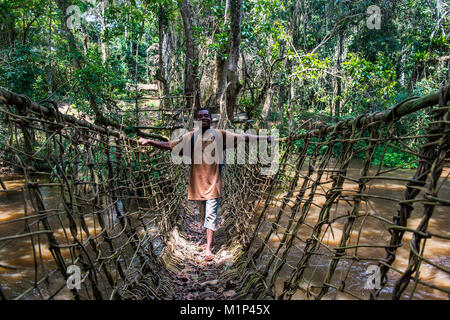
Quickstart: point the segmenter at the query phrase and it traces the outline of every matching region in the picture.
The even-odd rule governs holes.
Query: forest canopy
[[[68,106],[98,123],[116,126],[121,107],[117,101],[135,96],[137,92],[129,89],[131,85],[156,84],[161,101],[156,107],[174,110],[208,107],[230,120],[242,112],[258,126],[275,125],[286,134],[298,130],[305,119],[314,116],[317,121],[334,122],[343,118],[386,109],[408,96],[428,94],[447,82],[450,71],[449,4],[443,0],[355,1],[262,0],[89,0],[0,0],[0,86],[28,96],[35,101],[51,99]],[[133,125],[136,119],[123,117],[124,124]],[[414,118],[404,126],[418,125]]]

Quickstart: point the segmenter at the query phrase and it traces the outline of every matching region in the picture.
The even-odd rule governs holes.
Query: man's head
[[[205,108],[201,108],[196,111],[196,120],[202,122],[202,127],[203,129],[207,129],[210,128],[211,123],[212,119],[211,113],[209,109]]]

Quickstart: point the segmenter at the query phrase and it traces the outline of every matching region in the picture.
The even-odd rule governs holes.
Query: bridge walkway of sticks
[[[412,299],[417,289],[427,288],[444,298],[450,294],[450,285],[422,276],[424,268],[449,279],[450,273],[448,260],[437,257],[427,251],[426,244],[436,241],[449,248],[450,230],[433,228],[434,219],[443,212],[448,214],[449,194],[444,185],[448,179],[449,130],[450,124],[449,85],[434,94],[406,99],[391,109],[350,119],[280,139],[280,159],[278,171],[270,176],[261,174],[262,164],[227,165],[224,175],[224,195],[214,251],[216,255],[214,262],[205,262],[198,248],[204,237],[197,208],[186,200],[188,166],[172,164],[169,152],[141,146],[118,131],[60,113],[54,104],[47,102],[35,103],[27,97],[0,88],[0,160],[3,166],[17,168],[23,183],[10,184],[7,175],[0,176],[0,208],[13,198],[24,198],[12,216],[0,211],[0,298],[7,299],[332,299],[341,297],[360,299]],[[388,150],[401,150],[415,169],[412,175],[391,175],[403,169],[382,167]],[[380,282],[364,290],[364,282],[355,283],[355,273],[363,276],[369,267],[375,267]],[[378,192],[382,181],[396,184],[402,197]],[[350,163],[356,159],[362,159],[361,171],[350,170]],[[380,212],[379,202],[390,203],[388,212]],[[80,289],[76,288],[76,270],[80,271]],[[398,122],[409,123],[407,132],[401,129]],[[403,263],[397,264],[400,253],[408,257]],[[48,201],[49,194],[58,201]],[[11,287],[18,282],[20,290]]]

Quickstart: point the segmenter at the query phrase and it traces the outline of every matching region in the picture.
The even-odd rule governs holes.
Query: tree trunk
[[[101,0],[100,7],[101,5],[101,13],[100,17],[101,27],[100,35],[101,49],[102,62],[105,63],[107,58],[107,47],[105,39],[105,30],[106,26],[105,19],[105,11],[107,4],[107,0]]]
[[[138,74],[139,60],[139,50],[142,39],[143,36],[145,31],[144,30],[145,19],[143,19],[142,22],[141,26],[142,32],[138,37],[138,39],[135,52],[135,66],[134,77],[134,81],[136,85],[136,94],[138,94],[138,90],[137,84],[139,80]]]
[[[271,88],[268,88],[265,98],[264,107],[263,105],[262,114],[263,119],[265,119],[268,117],[269,113],[272,103],[272,96],[273,92]]]
[[[215,72],[217,77],[216,79],[217,87],[216,91],[215,100],[216,107],[218,107],[221,119],[227,118],[226,106],[226,102],[225,98],[227,87],[227,77],[226,66],[228,62],[226,59],[224,59],[221,53],[217,53],[216,60],[216,70]]]
[[[48,46],[49,56],[50,56],[48,68],[48,91],[49,95],[52,95],[53,91],[53,67],[52,60],[53,62],[52,51],[52,45],[53,47],[52,37],[53,33],[52,32],[52,17],[53,16],[49,15],[49,30],[48,37],[49,35]]]
[[[200,108],[201,101],[200,103],[199,81],[197,77],[198,69],[198,54],[193,35],[193,13],[189,0],[180,0],[180,9],[183,21],[185,37],[186,49],[185,59],[184,82],[186,101],[186,107],[191,109],[194,108]]]
[[[403,45],[402,48],[401,58],[400,71],[401,72],[400,79],[400,83],[403,88],[405,85],[405,80],[406,62],[406,45]]]
[[[169,102],[168,98],[170,94],[170,90],[168,76],[167,65],[171,50],[170,37],[170,30],[168,24],[167,12],[164,11],[164,7],[160,4],[159,9],[158,18],[159,40],[158,53],[159,57],[157,74],[156,75],[156,79],[162,83],[163,91],[162,108],[166,109],[169,105],[170,100]]]
[[[26,43],[28,32],[32,25],[41,15],[42,14],[36,14],[36,15],[29,23],[25,25],[24,29],[23,38],[22,44],[25,45]]]
[[[338,37],[336,47],[336,67],[335,88],[333,100],[334,104],[334,116],[338,117],[340,116],[342,85],[340,76],[342,65],[343,43],[344,39],[343,28],[339,28]],[[330,111],[330,116],[333,116],[331,109]]]
[[[76,39],[71,31],[68,27],[66,23],[68,17],[66,13],[69,6],[70,5],[68,0],[57,0],[57,4],[60,11],[61,26],[67,37],[69,48],[72,55],[72,64],[74,69],[82,69],[84,62],[84,58],[79,49]],[[110,125],[116,127],[120,126],[117,123],[105,117],[98,106],[94,95],[88,84],[82,84],[85,92],[87,93],[90,106],[95,115],[95,121],[97,124]]]
[[[302,0],[296,0],[295,5],[291,22],[290,30],[292,38],[292,44],[296,50],[299,48],[299,25],[300,13],[302,6]],[[290,81],[287,79],[282,79],[283,82],[289,82],[289,84],[287,83],[280,85],[279,94],[279,108],[282,108],[286,102],[290,101],[291,97]],[[292,60],[287,59],[285,66],[286,74],[292,74]]]
[[[230,0],[230,22],[231,30],[227,69],[227,80],[229,83],[226,96],[226,110],[228,119],[232,120],[234,116],[234,111],[237,104],[237,98],[242,86],[239,82],[238,71],[237,73],[239,59],[239,55],[241,36],[241,14],[242,0]]]
[[[2,11],[0,14],[1,14],[0,19],[0,45],[7,47],[13,48],[15,45],[15,41],[17,33],[16,34],[15,25],[15,19],[16,19],[14,15],[10,15],[7,11]]]

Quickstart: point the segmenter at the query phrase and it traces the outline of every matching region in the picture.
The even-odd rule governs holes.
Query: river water
[[[3,292],[7,299],[14,299],[18,297],[29,299],[47,298],[60,288],[65,286],[65,282],[57,270],[52,274],[51,281],[42,280],[46,274],[57,268],[48,245],[47,237],[44,233],[33,237],[33,243],[30,236],[0,241],[0,282]],[[24,231],[25,225],[23,218],[27,215],[30,231],[43,230],[42,222],[36,217],[30,200],[21,189],[24,185],[25,181],[24,177],[19,175],[8,175],[0,177],[8,192],[0,192],[0,239],[18,234],[29,233]],[[60,187],[48,183],[48,177],[39,177],[37,181],[43,185],[39,188],[48,216],[48,220],[59,245],[71,245],[73,241],[61,198]],[[79,205],[79,209],[83,216],[90,235],[96,238],[103,255],[108,255],[109,248],[103,240],[98,218],[93,207]],[[102,215],[109,233],[113,237],[122,230],[114,208],[110,206],[112,209],[104,211]],[[129,215],[140,237],[146,234],[142,227],[137,226],[136,205],[127,202]],[[76,254],[72,254],[69,248],[62,247],[61,253],[67,264],[75,260]],[[74,294],[65,287],[53,298],[58,299],[71,299]],[[75,217],[79,229],[77,236],[79,240],[86,241],[87,233],[80,228],[80,221]],[[105,280],[99,279],[100,289],[107,294],[111,291]],[[33,285],[35,281],[41,281],[40,285],[41,291],[35,289],[29,290]],[[91,298],[88,291],[82,289],[80,296],[87,299]],[[147,234],[155,234],[156,229],[148,224]],[[113,242],[117,248],[120,244],[120,239],[114,239]],[[91,256],[95,256],[88,245],[87,249]],[[120,200],[118,204],[119,212],[123,206]],[[111,272],[115,278],[115,271],[112,267]],[[36,267],[39,275],[35,279]],[[26,294],[19,296],[27,290]],[[39,236],[41,242],[37,241]]]
[[[30,236],[9,241],[0,241],[0,282],[3,292],[7,298],[14,298],[33,285],[35,270],[35,263]],[[27,199],[27,213],[24,207],[24,192],[20,189],[24,184],[24,176],[8,175],[0,177],[7,189],[16,191],[0,192],[0,238],[20,233],[24,231],[24,221],[12,222],[27,215],[33,215],[32,206]],[[348,274],[349,262],[341,260],[335,273],[335,279],[339,280],[345,277],[347,289],[367,298],[369,293],[363,289],[367,279],[366,268],[375,262],[368,261],[353,265]],[[390,236],[385,223],[369,218],[365,220],[360,233],[361,221],[356,224],[350,243],[359,237],[360,243],[385,244],[389,242]],[[56,238],[62,243],[67,243],[66,236],[67,229],[62,228],[56,213],[63,209],[58,188],[51,186],[45,186],[40,188]],[[402,200],[405,182],[392,180],[375,180],[369,183],[367,194]],[[427,240],[424,256],[434,262],[450,268],[450,249],[448,240],[433,237]],[[450,237],[450,218],[448,207],[437,206],[430,221],[428,231]],[[450,289],[450,275],[423,262],[420,271],[420,278],[427,283]],[[311,258],[312,268],[308,269],[304,277],[313,283],[320,284],[326,272],[329,260],[319,256]],[[392,221],[392,217],[399,205],[389,200],[373,199],[370,208],[362,208]],[[41,235],[43,245],[34,244],[39,260],[39,269],[44,268],[50,270],[55,267],[54,260],[48,248],[45,234]],[[410,231],[404,234],[403,247],[398,250],[394,267],[402,271],[408,266]],[[449,299],[446,293],[419,284],[414,294],[413,299]],[[321,239],[330,246],[338,246],[344,222],[335,222],[332,231],[328,229]],[[385,250],[381,248],[359,248],[357,253],[359,257],[379,258],[385,256]],[[415,208],[407,226],[415,229],[422,218],[423,206],[415,203]],[[304,243],[299,241],[288,257],[288,264],[295,265],[301,256]],[[415,170],[401,169],[384,175],[389,177],[409,179],[413,176]],[[293,270],[286,266],[275,283],[278,293],[284,281],[289,278]],[[96,218],[92,215],[85,218],[91,234],[95,234],[101,230]],[[305,222],[311,226],[315,225],[320,209],[313,204]],[[389,298],[393,283],[399,275],[390,270],[388,285],[380,298]],[[332,290],[324,297],[328,299],[352,299],[350,295]],[[440,197],[450,200],[450,181],[446,180],[441,186]],[[359,177],[361,162],[356,161],[350,165],[348,176]],[[357,184],[346,181],[343,192],[351,197],[352,191],[357,190]],[[306,225],[299,230],[298,238],[307,239],[311,233],[311,229]],[[271,237],[270,246],[276,249],[283,234],[282,227],[279,234]],[[350,207],[341,201],[337,210],[333,209],[330,215],[339,215],[339,212],[346,212]],[[72,293],[65,289],[58,294],[57,299],[69,299]],[[324,203],[325,197],[319,194],[314,197],[314,203],[320,205]],[[62,280],[48,284],[49,292],[61,285]],[[31,291],[22,298],[34,299],[39,295],[35,291]],[[269,220],[273,220],[277,212],[274,206],[269,213]],[[71,252],[67,249],[62,249],[63,256],[68,259]],[[449,173],[449,168],[445,168],[441,178],[442,182]],[[293,298],[298,299],[305,298],[300,290]],[[284,216],[279,225],[286,225],[288,217]],[[29,219],[30,223],[37,223],[38,219]],[[41,183],[46,181],[42,178]],[[267,258],[269,254],[265,252]]]
[[[356,250],[347,248],[346,255],[355,255],[364,259],[355,263],[350,260],[340,260],[331,282],[338,287],[342,280],[346,281],[345,289],[360,297],[369,298],[370,292],[365,288],[368,277],[367,268],[371,265],[376,265],[378,259],[382,259],[386,253],[384,248],[363,247]],[[370,199],[369,204],[363,201],[358,212],[361,216],[367,214],[384,218],[391,222],[399,207],[398,202],[403,200],[406,181],[381,179],[369,181],[365,193],[376,197]],[[296,265],[303,253],[305,242],[312,234],[312,227],[316,225],[320,211],[319,207],[325,203],[325,192],[329,190],[331,182],[318,188],[311,207],[304,223],[297,234],[298,239],[288,255],[287,261],[275,283],[276,292],[280,293],[285,280],[289,279]],[[390,240],[390,234],[387,228],[388,224],[372,217],[367,217],[362,219],[357,219],[347,245],[363,244],[374,245],[388,245]],[[450,240],[433,237],[426,241],[424,257],[448,270],[450,266]],[[320,286],[326,275],[330,259],[322,255],[313,255],[310,261],[310,268],[306,269],[304,277],[305,281],[299,286],[305,288],[306,284]],[[450,216],[449,208],[444,206],[436,206],[428,227],[428,232],[450,237]],[[424,262],[421,265],[419,278],[426,283],[450,290],[450,275]],[[323,227],[320,240],[331,249],[339,245],[346,219],[339,219],[331,224],[332,228]],[[288,223],[288,214],[284,214],[279,224],[280,228],[269,239],[269,248],[264,250],[260,263],[264,265],[278,246]],[[412,232],[406,232],[403,237],[402,247],[398,249],[393,267],[403,272],[408,265]],[[411,299],[449,299],[447,293],[419,284]],[[445,167],[437,186],[440,186],[439,198],[450,199],[450,167]],[[276,217],[284,193],[278,196],[279,202],[270,207],[267,217],[268,223],[261,228],[260,235],[263,239]],[[415,202],[413,211],[406,227],[414,229],[419,225],[423,215],[423,205]],[[380,299],[390,299],[395,281],[399,278],[399,273],[392,270],[388,272],[388,283],[380,295]],[[338,207],[331,208],[330,216],[334,218],[351,213],[351,205],[340,199]],[[382,175],[382,176],[399,179],[410,179],[416,170],[400,169]],[[359,178],[362,166],[361,161],[353,160],[346,175],[353,178]],[[340,292],[331,288],[323,299],[353,299],[352,295]],[[343,187],[343,195],[351,199],[352,194],[359,189],[356,183],[346,180]],[[413,285],[412,282],[404,292],[403,299],[409,299]],[[305,299],[305,293],[299,289],[292,299]],[[317,253],[331,253],[321,247]],[[371,176],[377,172],[371,169],[367,175]],[[293,204],[297,192],[290,198]],[[421,192],[416,199],[424,199]],[[322,181],[332,180],[323,176]],[[391,198],[398,201],[393,201],[381,198]],[[297,186],[303,184],[301,178]],[[310,195],[306,192],[304,199]],[[261,244],[261,239],[255,247]]]

